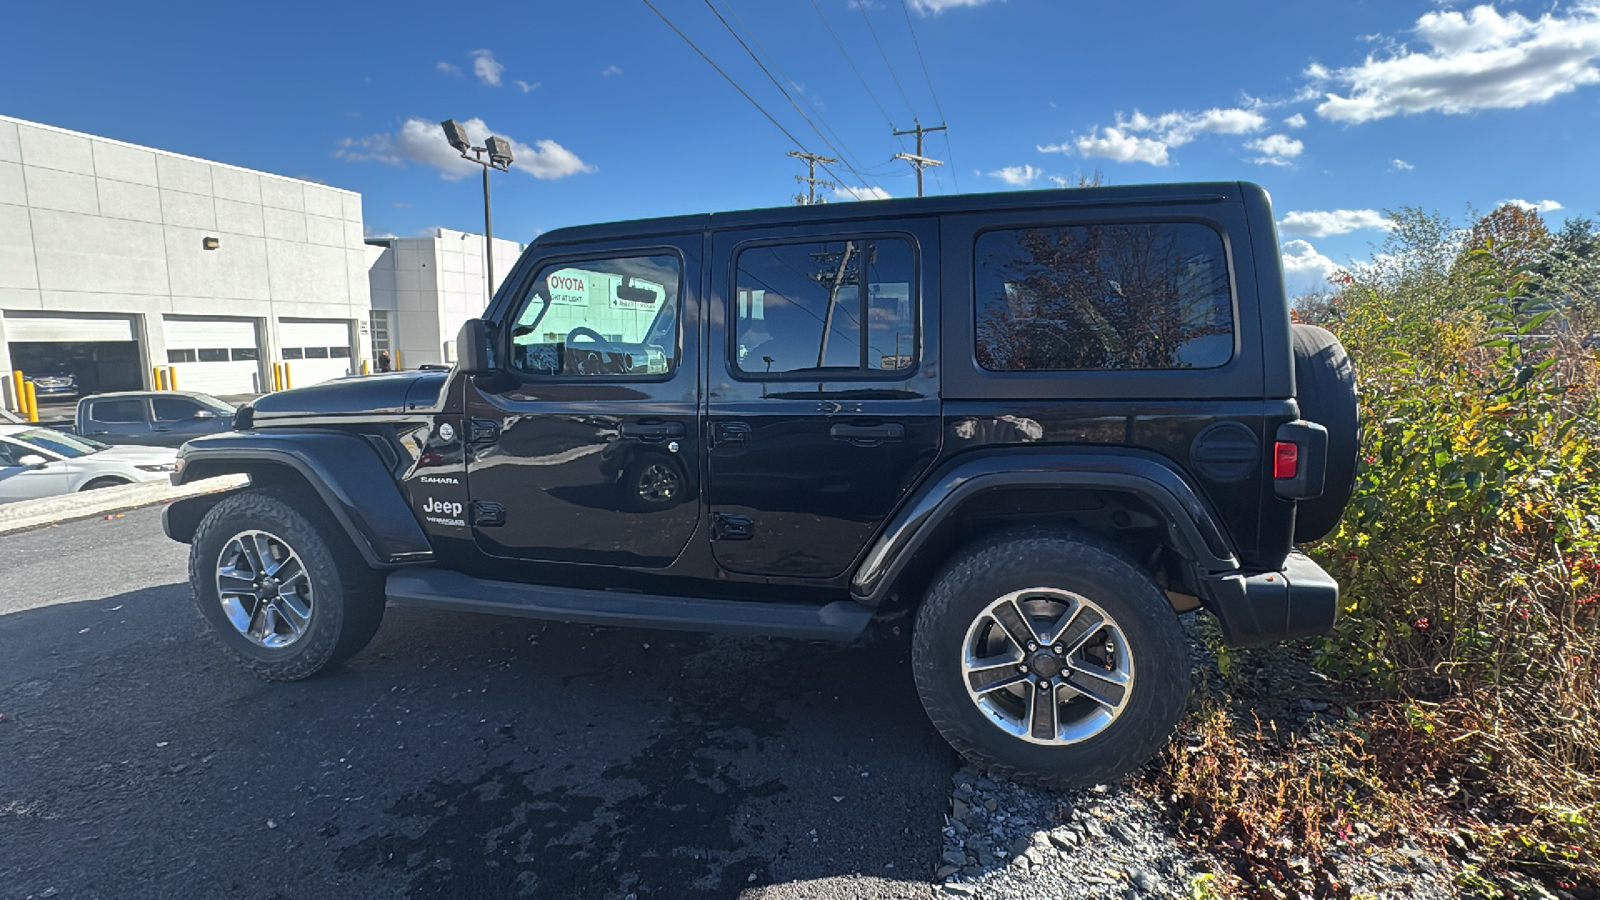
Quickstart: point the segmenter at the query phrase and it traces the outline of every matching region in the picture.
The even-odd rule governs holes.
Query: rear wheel
[[[191,547],[189,573],[196,604],[228,652],[253,673],[270,680],[295,680],[310,676],[355,654],[369,642],[381,622],[385,603],[381,577],[367,567],[343,534],[327,517],[306,514],[273,493],[255,490],[233,495],[217,504],[198,525]]]
[[[1187,647],[1175,614],[1151,578],[1109,546],[1063,531],[1002,535],[961,552],[936,579],[917,616],[913,647],[914,675],[922,700],[935,726],[951,745],[975,764],[1023,782],[1066,788],[1104,783],[1132,771],[1165,745],[1186,705],[1190,688]]]

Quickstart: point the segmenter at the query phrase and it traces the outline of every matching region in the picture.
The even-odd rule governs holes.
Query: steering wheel
[[[607,338],[591,328],[581,325],[572,329],[566,337],[565,343],[568,353],[578,352],[574,345],[574,338],[579,337],[587,337],[596,344],[595,349],[587,351],[589,360],[593,360],[597,367],[597,371],[613,370],[621,373],[622,361],[626,356]],[[597,374],[597,372],[584,371],[580,360],[580,374]],[[602,352],[606,358],[601,357]]]

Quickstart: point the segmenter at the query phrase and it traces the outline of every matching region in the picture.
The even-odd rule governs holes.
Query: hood
[[[119,445],[78,458],[85,461],[115,462],[136,465],[171,464],[177,459],[177,452],[174,448]]]
[[[267,394],[250,403],[251,418],[256,421],[272,418],[398,414],[411,409],[435,406],[449,374],[444,371],[407,371],[388,374],[346,377],[307,387]]]

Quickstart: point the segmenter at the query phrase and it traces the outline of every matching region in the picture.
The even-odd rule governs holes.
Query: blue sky
[[[1098,169],[1109,183],[1252,179],[1271,191],[1294,290],[1312,286],[1332,264],[1366,258],[1383,235],[1380,209],[1417,205],[1459,217],[1512,199],[1543,206],[1551,223],[1600,211],[1600,0],[1472,3],[1382,0],[1091,3],[1065,0],[659,0],[651,1],[783,126],[791,141],[640,0],[598,0],[586,3],[80,3],[9,5],[7,54],[0,58],[0,113],[361,191],[369,232],[408,235],[436,226],[481,231],[481,200],[474,167],[454,163],[434,123],[451,116],[517,141],[518,167],[494,178],[497,235],[527,241],[539,232],[568,224],[788,203],[804,165],[784,155],[796,145],[845,160],[831,168],[857,194],[913,195],[911,171],[890,157],[913,146],[889,131],[948,122],[950,132],[929,136],[927,154],[947,161],[927,178],[930,194],[1035,188]],[[714,13],[719,13],[772,72],[764,73]]]

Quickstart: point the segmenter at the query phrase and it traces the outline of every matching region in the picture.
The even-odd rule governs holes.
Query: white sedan
[[[13,425],[0,423],[0,503],[11,502],[137,482],[164,481],[175,468],[176,449],[134,446],[112,446],[38,425]]]

